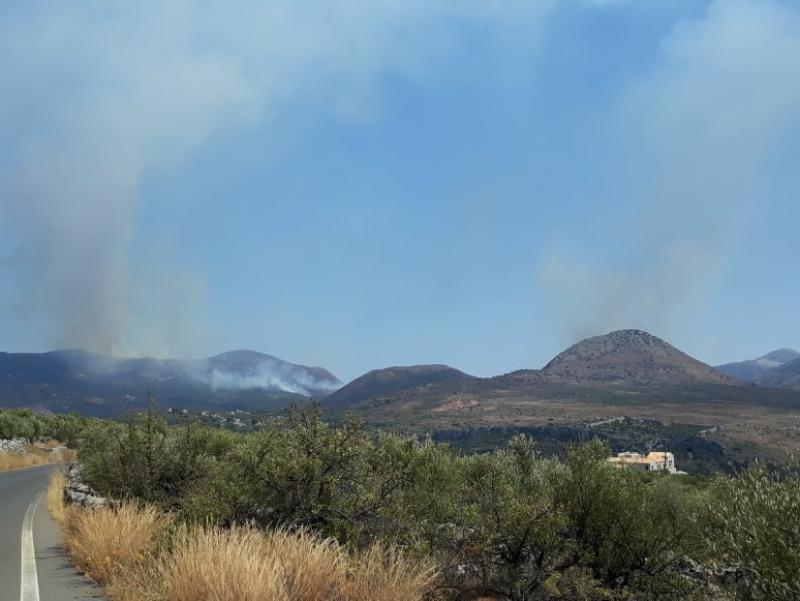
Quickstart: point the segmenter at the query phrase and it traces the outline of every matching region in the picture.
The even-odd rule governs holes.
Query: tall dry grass
[[[45,447],[33,446],[29,446],[24,454],[8,453],[0,452],[0,472],[22,469],[43,465],[65,463],[74,461],[75,457],[74,451],[69,449],[53,452],[48,452],[43,449],[48,448],[54,448],[60,444],[55,441],[49,446]]]
[[[171,518],[153,507],[125,503],[116,508],[72,508],[67,512],[63,532],[64,545],[76,565],[91,578],[101,584],[109,584],[145,563],[152,561],[159,544],[164,539],[172,522]]]
[[[437,575],[432,563],[412,560],[396,550],[375,546],[360,554],[349,554],[343,547],[305,531],[294,533],[283,530],[265,532],[245,527],[226,529],[203,527],[170,529],[171,520],[153,508],[126,504],[116,509],[64,508],[65,546],[77,565],[96,581],[104,585],[110,600],[119,601],[420,601],[432,587]],[[52,490],[59,485],[54,477]],[[169,542],[164,537],[171,531]]]
[[[68,510],[64,500],[64,490],[67,483],[67,479],[65,473],[60,470],[52,471],[46,493],[46,505],[49,513],[58,524],[64,527],[67,521],[67,514]]]
[[[71,449],[64,449],[54,452],[46,450],[60,447],[61,443],[56,440],[50,440],[45,443],[32,445],[28,445],[24,453],[0,453],[0,472],[9,472],[13,470],[19,470],[40,465],[48,465],[60,463],[69,463],[75,460],[75,452]]]
[[[335,542],[322,539],[307,532],[291,533],[283,529],[266,533],[248,528],[221,529],[201,528],[183,532],[176,538],[172,554],[162,559],[163,588],[165,601],[413,601],[422,599],[435,580],[436,572],[432,564],[410,560],[396,550],[388,551],[377,545],[363,554],[351,555]]]

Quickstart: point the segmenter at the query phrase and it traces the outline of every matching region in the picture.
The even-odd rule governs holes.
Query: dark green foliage
[[[662,592],[681,591],[680,582],[674,576],[674,563],[692,542],[694,508],[691,499],[678,485],[674,478],[664,475],[653,480],[633,471],[615,468],[607,463],[608,450],[595,441],[575,448],[567,460],[567,475],[562,481],[559,494],[569,528],[567,535],[577,543],[582,565],[589,569],[593,577],[611,588],[622,589],[629,587]]]
[[[70,446],[75,446],[82,432],[91,420],[74,414],[50,415],[37,414],[29,410],[15,409],[17,410],[0,410],[0,439],[24,438],[30,441],[39,438],[54,438]]]
[[[128,424],[113,422],[97,422],[85,430],[80,451],[80,458],[87,478],[101,492],[116,498],[134,498],[156,503],[171,509],[180,506],[185,498],[196,489],[212,484],[210,478],[212,465],[232,447],[232,434],[200,428],[191,423],[181,428],[169,428],[162,418],[149,413],[132,418]]]
[[[740,598],[755,601],[786,601],[800,599],[800,481],[794,476],[783,477],[758,469],[743,474],[737,479],[719,479],[714,488],[706,523],[711,559],[726,565],[733,565],[740,568],[743,576],[737,591]]]

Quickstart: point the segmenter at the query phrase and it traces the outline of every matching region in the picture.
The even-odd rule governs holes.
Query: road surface
[[[44,466],[36,468],[0,473],[0,601],[70,601],[91,599],[95,601],[104,599],[101,591],[91,585],[73,569],[59,546],[60,536],[58,527],[47,512],[44,496],[52,466]]]

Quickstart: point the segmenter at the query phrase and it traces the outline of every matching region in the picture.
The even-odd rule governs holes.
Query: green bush
[[[163,419],[152,414],[144,414],[130,419],[128,424],[113,422],[96,422],[84,430],[79,456],[87,479],[103,494],[118,498],[136,498],[171,509],[180,507],[184,499],[196,489],[210,484],[213,464],[224,456],[234,444],[234,434],[201,428],[191,422],[182,428],[169,428]]]
[[[567,535],[576,545],[580,564],[589,569],[593,577],[609,587],[622,590],[629,588],[666,594],[670,591],[682,592],[681,580],[675,578],[675,562],[685,555],[694,542],[694,502],[678,485],[675,478],[667,475],[653,479],[633,471],[616,468],[604,460],[610,454],[599,442],[578,446],[570,454],[566,463],[568,470],[565,478],[561,480],[560,502],[565,511],[569,530]]]
[[[91,420],[79,416],[75,414],[59,415],[40,415],[28,410],[0,410],[0,439],[24,438],[31,442],[40,438],[54,438],[70,446],[76,445],[82,432]]]
[[[712,560],[723,565],[739,567],[743,574],[737,590],[738,598],[755,601],[786,601],[800,599],[800,481],[795,476],[770,474],[763,469],[753,469],[734,479],[720,479],[714,488],[709,507],[706,536]]]

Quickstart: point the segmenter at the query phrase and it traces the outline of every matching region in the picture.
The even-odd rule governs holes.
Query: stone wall
[[[21,437],[16,439],[0,439],[0,453],[26,454],[27,441]]]
[[[110,500],[98,494],[87,484],[83,481],[81,467],[76,464],[72,464],[68,470],[67,485],[64,491],[64,497],[66,502],[88,507],[103,507],[113,505]]]

